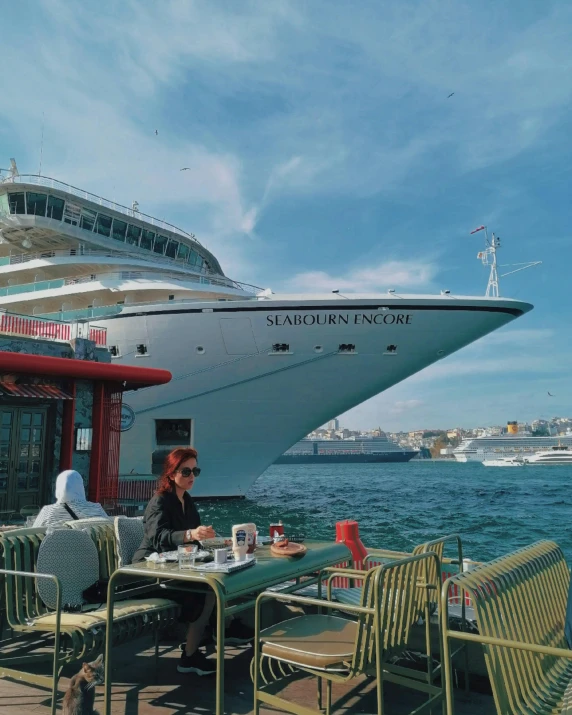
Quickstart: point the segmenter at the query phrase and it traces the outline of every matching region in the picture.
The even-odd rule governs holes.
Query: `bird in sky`
[[[448,98],[452,97],[455,93],[456,92],[453,92],[449,94],[447,98]]]
[[[155,129],[155,135],[158,135],[158,129]]]
[[[555,395],[551,394],[548,390],[548,394],[547,392],[548,396],[554,397],[553,396]]]
[[[190,170],[190,167],[183,167],[185,168],[181,168],[180,171],[183,171]]]

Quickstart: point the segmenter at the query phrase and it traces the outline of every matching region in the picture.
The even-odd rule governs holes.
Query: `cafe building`
[[[37,320],[29,316],[13,316],[2,314],[0,318],[0,523],[16,516],[26,507],[39,506],[53,502],[55,477],[62,470],[75,469],[83,476],[88,500],[111,506],[117,504],[119,484],[119,455],[122,423],[134,418],[127,407],[122,411],[123,394],[128,391],[169,382],[171,374],[165,370],[128,366],[110,362],[110,356],[105,344],[105,331],[54,321]],[[79,334],[87,337],[72,337]]]

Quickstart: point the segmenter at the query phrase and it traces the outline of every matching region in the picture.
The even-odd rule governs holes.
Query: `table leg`
[[[111,576],[108,584],[107,603],[107,619],[106,630],[105,653],[104,676],[105,680],[104,685],[104,706],[103,711],[104,715],[111,715],[112,664],[113,621],[114,601],[115,590],[114,581],[114,575],[120,572],[117,569]]]
[[[211,583],[216,597],[217,619],[217,659],[216,682],[216,715],[224,715],[224,663],[225,631],[225,599],[224,594],[217,581]]]

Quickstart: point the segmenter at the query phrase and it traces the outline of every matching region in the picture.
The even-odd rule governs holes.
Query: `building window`
[[[144,344],[137,344],[136,347],[136,354],[140,356],[147,355],[148,353],[147,346]]]
[[[127,228],[127,223],[117,219],[113,219],[113,225],[112,236],[115,240],[123,242],[125,241],[126,232]]]
[[[9,193],[9,198],[10,214],[25,214],[25,196],[24,191],[20,193]]]
[[[167,256],[174,259],[176,258],[177,252],[179,246],[179,242],[172,239],[169,239],[169,241],[166,250],[166,256]]]
[[[95,230],[98,234],[108,237],[110,236],[111,230],[112,218],[101,213],[97,215],[97,220]]]
[[[177,259],[186,262],[188,258],[190,250],[190,248],[181,242],[179,245],[178,255],[177,253]]]
[[[166,446],[170,447],[183,446],[189,446],[191,443],[191,419],[159,419],[155,420],[156,432],[156,442],[157,446]]]
[[[96,212],[90,210],[82,207],[81,209],[80,228],[90,231],[93,231],[94,226],[96,217]]]
[[[134,245],[138,246],[141,235],[141,228],[130,224],[127,231],[127,244]]]
[[[47,217],[52,219],[61,221],[63,217],[64,205],[64,200],[50,195],[48,198],[47,213]]]
[[[145,230],[147,229],[142,229],[140,244],[140,247],[149,250],[153,250],[155,235],[154,231]]]
[[[167,237],[159,235],[157,235],[155,239],[153,251],[159,254],[164,255],[166,246],[168,241]]]
[[[30,214],[42,216],[45,216],[46,212],[47,198],[46,194],[31,192],[27,192],[27,213]]]

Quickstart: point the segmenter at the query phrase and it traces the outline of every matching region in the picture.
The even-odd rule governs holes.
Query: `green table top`
[[[293,557],[280,557],[272,555],[269,546],[258,546],[255,552],[256,564],[243,570],[228,574],[222,573],[204,573],[199,570],[179,570],[178,563],[170,562],[158,568],[148,562],[129,565],[120,568],[115,573],[202,583],[209,585],[216,581],[227,600],[258,591],[288,580],[314,573],[325,567],[338,565],[348,561],[351,557],[350,551],[344,543],[308,541],[304,544],[308,550],[303,556]]]

